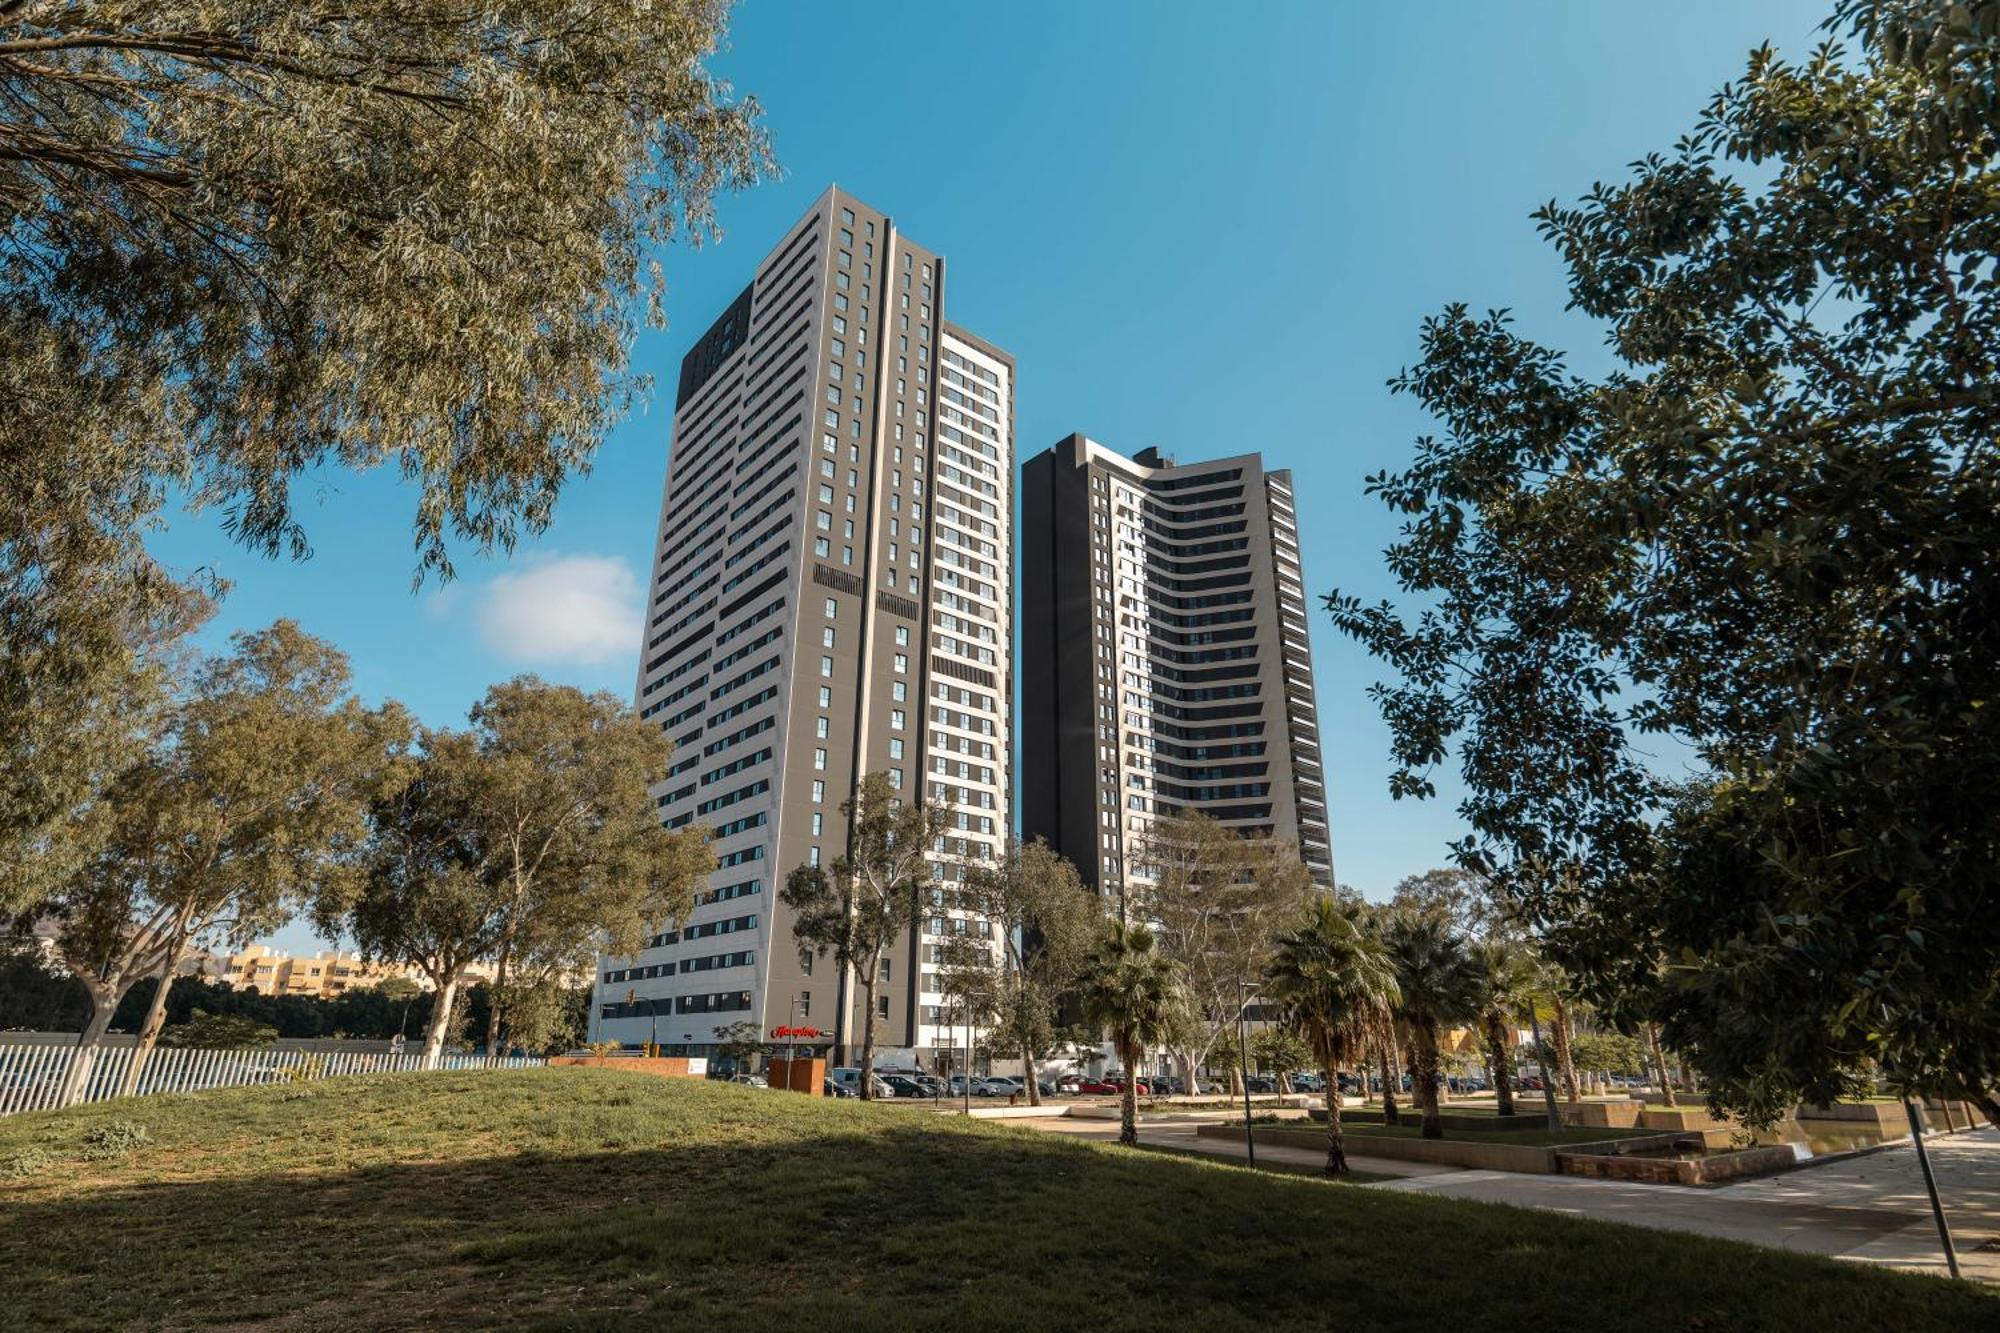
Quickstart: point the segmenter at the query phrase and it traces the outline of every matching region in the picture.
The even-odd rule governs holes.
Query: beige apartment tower
[[[901,233],[889,215],[830,187],[771,250],[747,286],[683,358],[637,684],[637,707],[676,743],[670,770],[654,793],[667,826],[708,825],[719,862],[687,920],[663,923],[639,955],[600,959],[591,1021],[596,1039],[633,1045],[656,1040],[671,1054],[712,1055],[718,1027],[812,1025],[833,1032],[836,1060],[859,1045],[860,987],[829,959],[802,963],[778,891],[791,867],[841,855],[848,833],[840,808],[864,773],[884,771],[908,798],[947,797],[957,817],[932,866],[940,886],[917,928],[884,959],[876,1018],[879,1050],[931,1062],[954,1044],[932,965],[947,935],[991,933],[989,925],[941,905],[962,864],[997,855],[1010,823],[1014,363],[1006,353],[946,321],[946,261]]]
[[[1199,811],[1245,834],[1292,840],[1316,882],[1332,885],[1331,847],[1294,495],[1289,471],[1266,471],[1256,453],[1181,465],[1149,448],[1130,458],[1075,434],[1025,464],[1022,483],[1022,835],[1042,837],[1076,864],[1086,881],[1108,897],[1145,872],[1133,855],[1153,819]]]

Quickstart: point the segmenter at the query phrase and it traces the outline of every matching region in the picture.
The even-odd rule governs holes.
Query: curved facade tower
[[[1078,434],[1027,462],[1022,480],[1022,832],[1064,852],[1100,893],[1115,893],[1134,870],[1134,852],[1154,818],[1199,811],[1245,834],[1292,840],[1317,883],[1333,884],[1325,789],[1293,492],[1288,471],[1266,471],[1255,453],[1180,466],[1150,448],[1129,459]]]

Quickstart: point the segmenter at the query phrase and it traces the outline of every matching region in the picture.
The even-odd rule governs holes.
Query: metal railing
[[[402,1053],[322,1051],[269,1048],[211,1049],[156,1047],[141,1068],[135,1095],[186,1092],[275,1083],[298,1083],[329,1077],[423,1070],[426,1064],[420,1050]],[[59,1107],[72,1062],[81,1055],[75,1047],[0,1040],[0,1115]],[[137,1048],[127,1046],[100,1048],[73,1105],[119,1097]],[[544,1057],[498,1057],[446,1053],[436,1067],[441,1070],[529,1068],[546,1065]]]

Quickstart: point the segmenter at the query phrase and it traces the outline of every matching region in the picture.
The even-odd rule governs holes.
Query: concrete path
[[[1353,1170],[1398,1177],[1365,1188],[1417,1192],[1536,1208],[1666,1230],[1676,1230],[1943,1275],[1946,1270],[1914,1150],[1907,1144],[1727,1186],[1694,1188],[1459,1168],[1351,1155]],[[1965,1276],[2000,1285],[2000,1131],[1986,1128],[1926,1140]],[[1199,1137],[1193,1124],[1140,1120],[1141,1142],[1242,1161],[1246,1154],[1241,1138]],[[1118,1122],[1052,1117],[1014,1121],[1023,1127],[1108,1141],[1117,1138]],[[1321,1152],[1265,1144],[1258,1150],[1258,1161],[1319,1168],[1325,1161]]]
[[[1914,1151],[1906,1145],[1727,1186],[1701,1189],[1514,1173],[1466,1171],[1377,1184],[1373,1188],[1423,1192],[1538,1208],[1656,1228],[1678,1230],[1942,1274],[1945,1266]],[[2000,1132],[1989,1128],[1926,1140],[1965,1276],[2000,1284]]]

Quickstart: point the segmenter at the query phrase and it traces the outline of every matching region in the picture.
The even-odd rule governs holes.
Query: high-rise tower
[[[1291,474],[1265,470],[1257,453],[1181,465],[1149,448],[1130,459],[1075,434],[1025,464],[1022,485],[1022,835],[1042,837],[1076,864],[1086,882],[1108,894],[1142,871],[1134,855],[1153,819],[1198,811],[1244,833],[1293,840],[1315,881],[1332,885],[1331,849]]]
[[[1005,352],[945,321],[946,261],[900,233],[890,217],[830,187],[762,261],[754,277],[681,363],[636,702],[676,743],[669,775],[654,789],[664,823],[709,825],[720,863],[687,920],[665,924],[638,956],[601,960],[592,1019],[598,1039],[637,1044],[656,1038],[671,1053],[710,1054],[722,1025],[813,1025],[836,1032],[839,1047],[859,1046],[859,986],[829,959],[802,963],[777,890],[793,865],[839,857],[848,835],[840,807],[866,772],[884,771],[909,800],[945,796],[957,812],[934,869],[947,882],[964,862],[997,855],[1010,823],[1013,362]],[[931,965],[946,934],[990,933],[989,925],[943,905],[940,893],[915,930],[885,957],[878,994],[877,1047],[931,1055],[954,1044]]]

